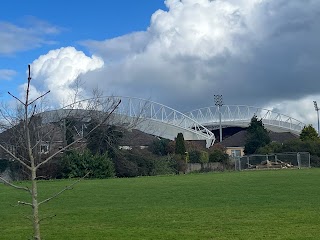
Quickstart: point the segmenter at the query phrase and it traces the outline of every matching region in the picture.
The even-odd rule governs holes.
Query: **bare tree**
[[[42,100],[50,91],[43,94],[34,99],[30,99],[30,85],[31,81],[30,64],[28,67],[29,73],[25,95],[25,99],[21,99],[8,92],[18,103],[19,106],[17,111],[11,111],[10,108],[2,106],[0,109],[1,120],[0,118],[0,131],[6,137],[6,142],[0,141],[0,150],[22,167],[31,180],[31,187],[17,185],[9,181],[2,177],[0,179],[3,183],[13,188],[25,191],[31,196],[31,202],[18,201],[19,205],[31,206],[34,237],[35,240],[41,240],[40,227],[41,220],[39,213],[39,206],[53,199],[72,187],[78,181],[45,199],[40,199],[38,195],[38,188],[37,183],[39,179],[39,172],[43,166],[49,163],[61,154],[66,150],[78,144],[82,141],[92,132],[107,121],[111,121],[112,116],[120,104],[121,100],[117,99],[103,99],[97,96],[87,101],[81,102],[76,102],[62,109],[43,112],[39,111],[36,104]],[[91,126],[90,131],[80,134],[72,141],[67,143],[65,140],[65,120],[69,117],[75,118],[79,121],[94,122],[95,126]],[[50,149],[46,147],[51,145]],[[89,120],[96,119],[94,121]]]

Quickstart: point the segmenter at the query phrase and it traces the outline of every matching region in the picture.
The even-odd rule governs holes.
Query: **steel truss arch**
[[[176,137],[179,132],[183,133],[185,140],[206,140],[206,147],[213,145],[215,138],[214,134],[208,129],[187,115],[165,105],[152,101],[140,98],[123,96],[106,96],[104,97],[85,99],[64,107],[60,110],[68,110],[72,109],[77,110],[83,110],[106,111],[110,110],[115,103],[121,100],[120,104],[114,112],[115,118],[122,121],[127,121],[128,125],[132,124],[133,128],[137,129],[150,134],[172,140]]]
[[[267,109],[256,107],[244,105],[224,105],[220,107],[222,127],[236,126],[243,127],[248,127],[253,116],[256,115],[258,119],[262,119],[264,126],[268,129],[275,132],[284,132],[288,131],[294,134],[299,134],[305,125],[304,123],[296,119],[286,115],[271,111]],[[215,106],[211,106],[209,107],[201,108],[185,113],[190,118],[211,129],[215,129],[219,128],[219,109]]]

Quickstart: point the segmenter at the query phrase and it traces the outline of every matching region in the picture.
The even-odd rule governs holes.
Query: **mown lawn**
[[[206,239],[320,239],[320,169],[306,169],[302,170],[288,170],[233,172],[133,178],[127,179],[85,180],[81,182],[72,190],[67,192],[40,208],[43,217],[57,216],[42,222],[42,236],[44,240],[87,239],[93,240],[100,239]],[[25,217],[32,211],[27,207],[21,206],[15,207],[11,206],[19,200],[29,200],[25,192],[12,189],[0,184],[0,239],[30,239],[32,232],[31,222]],[[58,180],[40,182],[40,197],[43,198],[71,183],[71,180]]]

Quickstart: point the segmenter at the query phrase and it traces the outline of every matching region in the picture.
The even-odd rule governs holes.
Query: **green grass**
[[[256,171],[196,174],[173,176],[145,177],[126,179],[88,180],[81,181],[73,190],[67,192],[41,207],[42,216],[56,215],[56,217],[42,221],[42,236],[44,240],[59,239],[88,239],[92,240],[101,239],[197,239],[319,239],[320,219],[320,169]],[[10,206],[18,200],[28,200],[26,192],[12,189],[0,184],[0,239],[29,239],[32,235],[31,222],[24,217],[32,211],[27,207],[22,206],[14,207]],[[40,197],[43,198],[71,183],[71,180],[40,182]]]

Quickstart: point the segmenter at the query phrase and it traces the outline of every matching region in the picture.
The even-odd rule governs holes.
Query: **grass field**
[[[288,170],[233,172],[133,178],[129,179],[83,180],[72,190],[67,192],[43,206],[40,210],[43,216],[57,215],[56,217],[42,221],[42,236],[44,240],[87,239],[185,239],[320,239],[320,169],[306,169],[302,170]],[[25,192],[12,189],[0,184],[0,239],[29,239],[32,235],[31,222],[24,217],[32,211],[27,207],[22,206],[14,207],[10,206],[20,200],[28,200]],[[40,197],[43,198],[71,183],[72,180],[40,181]]]

